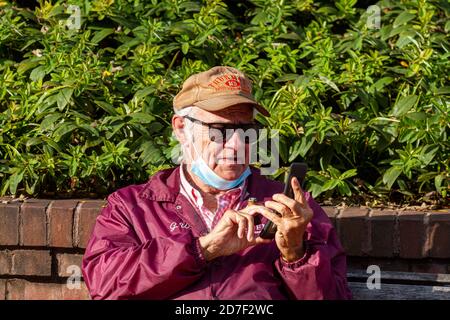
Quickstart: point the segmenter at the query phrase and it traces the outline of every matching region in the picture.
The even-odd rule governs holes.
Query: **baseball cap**
[[[201,108],[208,111],[217,111],[234,105],[243,103],[252,105],[261,113],[265,116],[270,116],[269,112],[262,106],[258,104],[252,94],[251,80],[242,72],[234,68],[226,66],[216,66],[206,71],[192,75],[184,82],[181,91],[175,97],[173,101],[173,106],[175,110],[180,110],[187,107],[194,106]]]

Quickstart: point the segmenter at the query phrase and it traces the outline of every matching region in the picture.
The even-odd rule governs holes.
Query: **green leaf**
[[[65,135],[69,133],[78,128],[78,127],[76,124],[72,123],[63,123],[58,126],[58,127],[53,133],[53,137],[54,137],[56,142],[57,142]]]
[[[100,107],[104,110],[110,115],[115,116],[119,114],[116,110],[112,105],[108,103],[103,101],[95,100],[94,102]]]
[[[383,183],[386,184],[389,189],[390,189],[395,182],[398,177],[402,172],[402,168],[393,166],[395,167],[392,167],[387,170],[386,171],[383,176]]]
[[[410,21],[416,17],[416,15],[405,11],[398,15],[396,19],[394,20],[393,27],[395,28],[404,24]]]
[[[37,67],[42,59],[43,58],[38,58],[34,57],[23,61],[20,63],[17,69],[18,74],[22,74],[28,70]]]
[[[9,181],[9,190],[12,195],[15,195],[17,190],[18,184],[22,181],[25,171],[26,170],[20,170],[18,173],[16,172],[10,176]]]
[[[341,92],[340,91],[336,84],[332,81],[326,77],[325,77],[321,75],[319,75],[319,79],[323,82],[329,86],[334,90],[337,92]]]
[[[288,73],[290,74],[285,74],[282,76],[281,76],[276,79],[275,78],[275,82],[279,82],[294,81],[298,78],[299,75],[298,74],[294,74]]]
[[[438,172],[429,172],[422,174],[419,176],[417,181],[420,182],[422,182],[430,180],[436,177],[437,173]]]
[[[258,25],[263,22],[267,20],[267,15],[265,11],[260,11],[251,21],[250,23],[253,25]]]
[[[432,161],[436,154],[436,153],[439,149],[439,147],[437,146],[433,148],[433,145],[428,145],[423,148],[419,158],[422,161],[423,165],[427,165]]]
[[[339,178],[339,180],[344,180],[357,175],[357,169],[352,169],[345,171]]]
[[[444,176],[442,175],[436,175],[435,178],[435,186],[436,190],[440,191],[442,184],[443,179],[444,181]]]
[[[449,19],[446,23],[444,28],[446,32],[449,32],[450,30],[450,21]]]
[[[439,88],[434,91],[434,94],[439,95],[450,95],[450,86],[445,86],[440,88]]]
[[[373,88],[378,91],[380,91],[386,86],[393,82],[394,79],[391,77],[384,77],[380,79],[373,84],[372,87]]]
[[[115,30],[112,28],[105,28],[95,33],[94,37],[91,40],[91,42],[97,44],[105,38],[111,34],[113,34]]]
[[[156,119],[155,118],[153,115],[141,112],[139,112],[130,115],[132,119],[131,122],[136,123],[147,124],[152,122]]]
[[[188,52],[189,50],[189,44],[188,42],[184,42],[181,47],[182,51],[182,52],[185,56]]]
[[[69,103],[74,90],[73,88],[65,88],[61,90],[57,93],[56,100],[58,107],[59,110],[62,111],[68,103]]]
[[[314,135],[311,135],[307,136],[303,136],[301,140],[301,143],[299,149],[299,155],[303,157],[305,157],[307,153],[315,142],[315,138]]]
[[[50,138],[46,136],[43,136],[41,137],[48,145],[59,153],[63,152],[62,151],[61,147],[59,146],[57,142],[56,142]]]
[[[140,100],[144,98],[150,94],[154,93],[156,90],[157,89],[153,86],[149,86],[137,91],[134,96],[135,99],[139,99]]]
[[[427,114],[423,112],[411,112],[406,114],[406,117],[416,121],[423,121],[427,119]]]
[[[351,196],[351,191],[347,183],[340,181],[341,182],[337,185],[340,194],[343,195]]]
[[[29,147],[34,145],[41,144],[43,142],[41,138],[39,137],[35,137],[28,139],[26,143],[26,147]]]
[[[331,166],[329,166],[328,165],[327,170],[330,174],[332,178],[337,179],[341,176],[341,174],[338,169],[335,168]]]
[[[98,137],[99,135],[98,131],[94,128],[89,125],[85,124],[77,126],[81,129],[85,130],[85,131],[89,132],[92,137]]]
[[[308,191],[312,193],[313,198],[315,198],[323,192],[322,187],[323,186],[315,183],[313,183],[309,186]]]
[[[391,115],[396,116],[394,117],[399,117],[403,115],[409,111],[416,103],[418,100],[418,96],[414,95],[410,95],[408,96],[404,96],[400,98],[394,106]]]
[[[40,125],[40,129],[44,131],[53,129],[57,123],[58,120],[63,117],[63,114],[57,113],[53,113],[55,114],[50,114],[46,115]]]
[[[160,150],[152,142],[148,141],[149,142],[145,142],[141,147],[140,150],[142,150],[141,156],[138,158],[142,161],[143,165],[146,165],[150,163],[155,164],[160,164],[164,159],[164,158]]]
[[[46,71],[45,73],[46,67],[44,66],[40,66],[34,69],[33,70],[30,75],[30,80],[37,82],[42,80],[46,74]]]
[[[340,181],[337,179],[330,179],[332,180],[328,180],[323,186],[323,191],[332,190],[338,185]]]

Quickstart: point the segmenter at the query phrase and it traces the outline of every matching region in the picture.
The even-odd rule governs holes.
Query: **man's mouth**
[[[225,163],[230,164],[243,164],[245,162],[244,159],[237,157],[221,157],[223,158],[218,158],[218,162],[216,163],[220,164]]]

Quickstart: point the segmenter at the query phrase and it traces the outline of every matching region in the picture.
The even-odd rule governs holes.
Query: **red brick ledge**
[[[442,211],[408,211],[374,210],[367,208],[351,207],[343,209],[332,207],[322,206],[338,232],[342,244],[349,256],[394,257],[417,259],[418,258],[450,258],[450,210]],[[71,248],[85,249],[97,216],[106,204],[106,200],[55,200],[27,199],[23,201],[13,201],[0,198],[0,246]]]
[[[97,216],[106,204],[106,200],[85,200],[81,199],[61,200],[27,199],[23,201],[11,200],[11,198],[0,198],[0,300],[7,299],[88,299],[89,295],[81,277],[80,288],[71,289],[67,285],[74,268],[80,271],[82,257]],[[348,266],[363,269],[372,264],[380,265],[381,270],[441,273],[450,273],[450,210],[425,212],[407,211],[374,210],[366,208],[339,208],[322,206],[336,229],[348,257]]]
[[[27,199],[24,201],[12,201],[7,198],[0,198],[0,246],[38,246],[62,248],[85,248],[97,216],[106,203],[106,200],[57,200]]]
[[[384,257],[391,258],[396,257],[410,259],[433,258],[450,258],[450,210],[436,211],[401,211],[383,210],[354,207],[339,209],[332,207],[323,207],[333,223],[339,235],[342,244],[348,256],[369,257]]]

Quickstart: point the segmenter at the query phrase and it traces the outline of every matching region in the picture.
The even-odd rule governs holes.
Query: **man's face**
[[[188,149],[192,159],[196,159],[199,153],[213,171],[221,177],[227,180],[232,180],[236,179],[242,174],[249,164],[249,146],[238,132],[233,133],[228,140],[224,137],[220,137],[215,141],[211,141],[210,130],[207,126],[194,121],[193,132],[195,151],[191,140]],[[222,110],[214,112],[209,112],[198,108],[194,118],[205,123],[249,124],[253,122],[253,108],[251,105],[242,104],[232,106]],[[213,130],[213,133],[219,134],[219,130]]]

